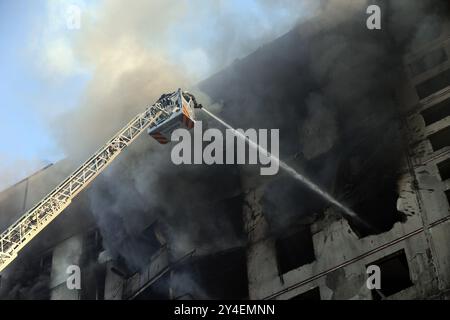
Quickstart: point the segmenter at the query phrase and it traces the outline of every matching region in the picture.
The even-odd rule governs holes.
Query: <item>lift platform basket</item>
[[[165,120],[148,130],[148,134],[158,141],[159,143],[164,144],[170,142],[172,132],[179,128],[184,128],[189,129],[193,128],[195,122],[193,109],[195,106],[195,102],[191,95],[178,89],[178,91],[161,96],[157,103],[160,103],[161,108],[166,111],[169,115]]]

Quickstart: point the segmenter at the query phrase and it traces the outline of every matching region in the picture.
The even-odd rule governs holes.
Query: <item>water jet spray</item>
[[[202,110],[214,119],[230,130],[236,136],[246,141],[251,147],[256,149],[270,157],[272,161],[276,161],[282,169],[286,172],[292,177],[305,185],[311,190],[315,192],[325,200],[333,205],[342,211],[342,212],[368,227],[366,223],[360,219],[358,215],[351,209],[346,206],[340,202],[330,194],[322,189],[308,178],[298,172],[286,163],[275,156],[255,142],[251,140],[246,136],[240,132],[236,130],[224,121],[203,107]]]

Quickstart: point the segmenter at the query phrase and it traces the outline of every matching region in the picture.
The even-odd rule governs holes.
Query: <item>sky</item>
[[[0,0],[0,94],[2,98],[0,104],[0,190],[22,179],[50,162],[55,162],[65,157],[65,149],[58,138],[58,131],[51,129],[55,122],[69,111],[77,110],[101,63],[101,59],[93,60],[91,51],[87,54],[83,45],[85,38],[100,37],[108,33],[127,32],[129,37],[135,37],[146,49],[156,51],[167,60],[181,68],[192,81],[199,81],[227,66],[237,58],[245,56],[264,44],[285,33],[302,17],[306,16],[300,1],[286,0],[280,2],[269,0],[216,0],[212,1],[192,0],[151,0],[151,5],[142,0],[124,3],[114,0],[97,0],[93,1],[75,0]],[[72,28],[68,25],[70,10],[74,6],[80,10],[80,28]]]
[[[62,111],[66,108],[74,108],[83,89],[83,85],[87,80],[87,76],[79,73],[74,73],[56,80],[48,78],[50,75],[42,70],[42,49],[38,47],[37,36],[43,37],[41,33],[48,20],[48,8],[43,1],[21,1],[0,1],[0,8],[1,15],[0,24],[0,45],[2,49],[0,53],[0,94],[2,98],[0,104],[0,132],[3,138],[0,143],[0,189],[18,181],[50,162],[55,162],[64,156],[56,144],[43,118]]]

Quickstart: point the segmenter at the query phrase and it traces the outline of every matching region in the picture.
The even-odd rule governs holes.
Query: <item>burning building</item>
[[[141,139],[83,194],[9,268],[2,282],[3,296],[9,298],[97,299],[414,299],[448,299],[450,286],[450,200],[449,196],[450,96],[450,27],[445,8],[437,6],[417,6],[406,19],[398,4],[383,5],[383,30],[368,30],[365,26],[366,13],[357,11],[332,20],[320,16],[297,26],[286,34],[200,83],[198,88],[220,106],[220,116],[237,128],[280,128],[280,158],[329,192],[358,214],[359,219],[346,215],[283,171],[272,177],[260,176],[254,166],[176,166],[168,163],[169,151],[162,146],[153,146],[153,152],[147,152],[145,141]],[[2,192],[1,212],[21,213],[45,194],[45,186],[53,185],[68,172],[65,163],[58,163]],[[81,290],[69,290],[65,284],[68,265],[80,265],[82,272]],[[372,290],[366,286],[369,265],[377,265],[381,271],[381,290]],[[159,168],[156,174],[147,167]],[[5,227],[13,220],[4,220]]]

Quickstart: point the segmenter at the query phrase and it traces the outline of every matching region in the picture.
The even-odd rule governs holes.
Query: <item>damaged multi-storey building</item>
[[[393,3],[384,7],[383,30],[368,30],[365,24],[366,13],[357,11],[327,20],[327,13],[299,25],[286,34],[200,83],[198,88],[220,106],[220,116],[237,128],[275,128],[280,130],[280,158],[328,191],[358,214],[359,219],[346,215],[282,171],[274,176],[261,176],[256,166],[176,166],[168,163],[170,149],[164,146],[153,146],[152,152],[146,152],[142,138],[102,176],[41,234],[7,270],[0,288],[4,298],[79,299],[296,299],[300,300],[361,299],[450,299],[450,80],[450,25],[443,7],[435,6],[412,9],[407,20]],[[46,168],[3,192],[0,199],[2,226],[8,225],[70,172],[63,161]],[[65,285],[69,265],[80,265],[82,277],[81,290],[71,290]],[[372,290],[366,285],[368,265],[378,265],[381,272],[381,288]],[[145,168],[160,167],[157,174]]]

